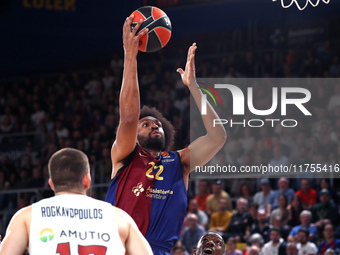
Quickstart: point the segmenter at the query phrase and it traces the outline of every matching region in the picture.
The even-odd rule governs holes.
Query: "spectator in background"
[[[254,245],[250,247],[248,253],[248,255],[260,255],[261,253],[261,252],[260,248]]]
[[[258,205],[254,203],[253,203],[249,205],[249,212],[251,216],[253,224],[254,223],[256,223],[257,219],[258,209]]]
[[[272,228],[270,232],[270,241],[266,243],[262,249],[262,254],[265,255],[285,255],[286,253],[286,245],[285,241],[281,237],[281,233],[279,229],[277,228]]]
[[[330,65],[329,72],[331,77],[334,77],[339,78],[340,76],[340,67],[339,56],[335,55],[332,60],[332,64]]]
[[[4,116],[1,122],[0,127],[0,133],[5,134],[11,133],[13,129],[13,125],[11,120],[9,116],[5,115],[7,116]]]
[[[249,237],[249,242],[247,242],[251,245],[249,246],[256,246],[260,249],[258,250],[262,250],[262,248],[265,242],[261,234],[257,233],[255,233],[253,234]],[[269,237],[268,240],[269,242]]]
[[[110,68],[111,66],[112,70],[114,70],[118,68],[119,69],[123,67],[124,62],[122,58],[120,57],[119,56],[117,53],[115,53],[112,58],[110,64]]]
[[[1,156],[0,169],[6,174],[8,174],[15,171],[16,170],[15,166],[11,160],[10,159],[8,155],[4,154]]]
[[[311,255],[317,255],[318,250],[316,245],[312,242],[308,241],[309,233],[308,229],[306,228],[300,228],[298,231],[298,237],[299,243],[297,244],[298,254],[299,255],[306,255],[304,254]]]
[[[114,80],[114,77],[112,76],[108,70],[104,70],[104,75],[102,79],[102,82],[104,86],[106,92],[107,89],[109,89],[113,87]]]
[[[252,129],[250,127],[246,127],[245,129],[244,127],[243,135],[239,140],[239,142],[241,145],[245,154],[249,153],[253,148],[255,143],[255,139],[252,135],[251,133]]]
[[[16,189],[24,189],[29,188],[30,181],[29,176],[29,174],[27,170],[25,169],[20,169],[19,176],[19,181],[17,181],[17,182],[13,188]]]
[[[188,253],[183,245],[176,245],[172,248],[171,255],[189,255],[189,253]]]
[[[331,224],[326,224],[323,230],[324,241],[321,241],[318,247],[318,254],[321,255],[325,255],[327,249],[331,248],[332,249],[336,252],[335,254],[339,255],[340,253],[340,240],[334,238],[335,233],[335,229],[333,225]]]
[[[334,191],[331,187],[329,181],[329,179],[321,179],[320,183],[319,184],[317,192],[318,192],[318,196],[320,196],[320,194],[321,190],[326,189],[328,190],[331,195],[331,200],[332,198],[335,202],[337,201],[337,197],[335,192]],[[340,154],[340,142],[338,148]],[[337,163],[340,159],[340,158],[336,160],[339,160],[337,161],[336,161]],[[340,128],[339,129],[340,131]]]
[[[56,121],[55,127],[56,135],[59,137],[57,138],[62,138],[67,139],[69,136],[69,130],[65,127],[61,121]]]
[[[325,255],[339,255],[332,249],[330,248],[326,250]]]
[[[247,201],[243,198],[239,198],[237,201],[236,209],[237,209],[235,213],[233,214],[229,223],[228,232],[223,235],[227,240],[230,237],[235,237],[238,243],[239,242],[245,242],[248,238],[250,233],[250,229],[252,224],[251,216],[249,212],[248,211],[248,205]]]
[[[281,222],[282,220],[282,225],[284,226],[288,224],[288,213],[289,215],[287,208],[288,203],[287,198],[285,195],[281,194],[278,198],[278,203],[279,207],[271,212],[270,219],[271,222],[274,217],[280,217]]]
[[[298,255],[298,253],[297,244],[294,242],[290,242],[287,244],[286,251],[286,255]]]
[[[302,179],[301,182],[301,189],[295,193],[301,197],[302,205],[305,209],[309,209],[310,210],[315,203],[316,205],[317,199],[317,194],[316,190],[311,188],[311,185],[309,179]]]
[[[20,167],[22,168],[20,169],[25,169],[30,175],[32,172],[33,166],[32,162],[32,158],[29,156],[31,155],[25,154],[22,159]]]
[[[278,208],[278,199],[281,194],[285,195],[287,197],[288,201],[289,204],[291,200],[295,193],[290,187],[289,189],[289,182],[287,178],[280,178],[278,182],[278,189],[273,192],[270,198],[270,201],[267,207],[267,215],[270,215],[271,211],[277,208]]]
[[[212,194],[209,195],[207,199],[207,208],[206,212],[209,216],[210,215],[214,212],[218,211],[219,207],[218,208],[219,200],[221,197],[226,198],[228,202],[227,206],[227,210],[230,211],[232,210],[232,206],[229,194],[222,189],[220,180],[217,180],[216,182],[212,184]]]
[[[228,200],[225,198],[220,198],[219,203],[219,210],[216,212],[212,213],[210,220],[210,225],[209,227],[211,231],[216,231],[220,233],[221,234],[226,231],[227,231],[231,217],[232,217],[232,213],[229,211],[227,209]]]
[[[267,220],[266,215],[266,213],[264,209],[259,209],[257,214],[257,218],[256,223],[253,224],[251,228],[250,233],[252,235],[256,233],[260,234],[264,240],[264,242],[268,242],[269,240],[270,227]]]
[[[196,215],[194,214],[190,214],[186,221],[187,225],[187,227],[183,230],[183,234],[180,238],[180,243],[184,245],[186,249],[187,252],[190,253],[192,249],[196,247],[196,245],[202,235],[203,236],[205,233],[205,229],[201,226],[198,223],[198,219]]]
[[[309,240],[315,243],[317,241],[318,237],[318,231],[316,227],[310,224],[311,222],[312,216],[311,212],[307,210],[303,210],[300,214],[300,220],[301,224],[296,226],[292,228],[291,232],[289,233],[289,237],[292,236],[297,243],[298,239],[298,232],[300,228],[307,228],[309,232],[309,236],[308,240]]]
[[[247,182],[244,182],[240,185],[239,190],[239,197],[241,197],[247,200],[249,205],[252,204],[253,200],[253,193],[251,187]]]
[[[87,92],[87,95],[91,97],[95,96],[96,92],[96,91],[101,84],[98,77],[98,73],[97,72],[93,72],[92,74],[92,78],[84,87]]]
[[[226,255],[241,255],[243,254],[242,251],[236,249],[237,244],[237,240],[236,242],[235,238],[231,237],[227,240],[227,248],[225,254]]]
[[[338,209],[334,202],[330,199],[330,194],[328,190],[327,189],[323,189],[320,193],[319,198],[320,202],[316,204],[312,207],[312,221],[317,228],[322,229],[326,224],[331,223],[334,225],[336,225],[338,221]]]
[[[208,226],[209,222],[208,216],[206,215],[204,211],[198,209],[198,203],[196,199],[191,199],[188,206],[187,219],[191,214],[195,214],[197,216],[198,220],[198,224],[205,228]]]
[[[275,216],[277,217],[273,217],[270,223],[270,227],[272,228],[273,227],[279,228],[281,233],[281,237],[285,240],[287,240],[287,238],[289,235],[291,229],[287,225],[283,225],[283,223],[280,216]]]
[[[38,167],[34,167],[32,173],[32,178],[29,182],[28,186],[31,188],[42,188],[44,186],[45,180],[43,177],[42,169]]]
[[[259,209],[266,209],[268,204],[270,200],[270,197],[273,192],[270,187],[270,184],[268,179],[261,179],[260,184],[261,191],[257,192],[254,196],[253,198],[253,202],[257,204],[259,207]]]
[[[301,198],[299,195],[295,194],[292,199],[291,203],[287,206],[288,214],[288,226],[292,228],[293,227],[300,224],[299,218],[302,211],[303,210]]]
[[[45,115],[45,111],[41,109],[41,105],[37,102],[36,101],[33,105],[33,113],[31,115],[31,120],[35,127],[38,127],[41,121],[44,119]]]
[[[199,182],[198,189],[198,195],[196,195],[195,199],[197,200],[198,204],[198,209],[204,211],[206,211],[207,205],[206,207],[207,201],[207,199],[210,194],[209,189],[209,185],[208,181],[204,180],[200,180]]]
[[[281,145],[275,145],[273,148],[273,155],[274,157],[269,161],[269,165],[272,166],[285,166],[289,165],[289,161],[288,157],[285,156],[282,151]]]
[[[330,112],[334,110],[337,106],[340,106],[340,85],[338,84],[336,85],[335,85],[334,89],[334,93],[329,100],[327,110]]]

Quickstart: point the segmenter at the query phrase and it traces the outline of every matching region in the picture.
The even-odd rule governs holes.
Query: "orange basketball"
[[[143,22],[137,32],[137,34],[144,29],[147,28],[149,29],[148,33],[141,37],[139,44],[139,50],[145,52],[154,52],[162,48],[167,44],[170,39],[172,29],[170,20],[166,13],[160,9],[156,7],[150,6],[146,6],[138,9],[134,11],[131,15],[135,15],[132,24],[132,30],[141,18]]]

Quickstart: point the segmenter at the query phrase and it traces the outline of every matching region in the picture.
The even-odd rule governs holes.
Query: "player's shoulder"
[[[188,147],[175,151],[181,158],[183,154],[187,152],[185,151],[188,151],[190,147],[189,145]]]
[[[114,214],[117,221],[120,222],[131,223],[132,221],[132,219],[130,215],[128,214],[123,210],[117,207],[113,206],[111,206],[112,208],[112,210]]]
[[[31,217],[32,209],[32,205],[30,205],[28,206],[23,208],[17,211],[13,216],[13,220],[25,220],[25,221],[30,219]]]

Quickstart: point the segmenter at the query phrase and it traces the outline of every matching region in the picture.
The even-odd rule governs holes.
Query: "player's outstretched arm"
[[[116,217],[116,221],[118,225],[119,233],[122,241],[125,245],[126,253],[128,255],[153,255],[152,249],[147,241],[141,233],[133,219],[125,212],[117,207],[113,207],[115,212]]]
[[[17,212],[12,218],[8,226],[5,237],[1,243],[0,248],[0,255],[22,255],[28,246],[29,240],[29,231],[28,220],[30,220],[31,207],[26,207]]]
[[[139,44],[139,39],[147,32],[147,28],[137,35],[136,33],[142,22],[141,20],[134,28],[131,32],[131,27],[133,16],[129,16],[126,20],[123,27],[124,62],[124,67],[122,84],[119,101],[120,117],[119,125],[117,131],[116,140],[113,145],[111,152],[111,157],[113,165],[112,179],[115,175],[117,170],[117,165],[125,159],[133,150],[136,143],[137,131],[137,127],[140,111],[140,99],[137,72],[137,56]]]
[[[209,103],[207,103],[207,115],[202,115],[202,119],[207,132],[205,136],[200,137],[194,141],[186,148],[178,152],[180,153],[184,176],[188,175],[191,171],[195,169],[195,166],[201,166],[208,162],[223,146],[226,140],[227,136],[226,132],[222,124],[213,126],[213,120],[220,118]],[[181,75],[183,82],[189,89],[201,113],[201,107],[202,93],[196,81],[194,57],[195,57],[195,52],[197,48],[196,43],[193,44],[188,51],[187,61],[184,72],[181,68],[177,69],[177,70]]]

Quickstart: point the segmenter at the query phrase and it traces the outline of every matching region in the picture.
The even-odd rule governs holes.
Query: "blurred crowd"
[[[72,147],[84,151],[89,156],[93,184],[109,183],[111,172],[110,152],[119,118],[118,102],[123,68],[123,59],[121,55],[115,54],[105,68],[48,75],[42,74],[0,83],[0,208],[3,220],[1,235],[14,211],[43,197],[51,196],[48,186],[47,162],[52,154],[62,147]],[[200,236],[208,229],[220,232],[229,246],[227,254],[241,254],[234,250],[238,244],[258,245],[260,254],[270,254],[278,242],[291,244],[293,249],[299,250],[306,245],[319,247],[319,253],[324,255],[329,241],[335,250],[340,244],[337,240],[333,245],[333,236],[339,237],[338,226],[338,214],[339,198],[336,179],[283,179],[231,179],[210,183],[206,181],[190,183],[188,214],[180,241],[177,246],[189,253]],[[259,164],[301,164],[305,163],[336,164],[340,163],[340,84],[311,88],[314,122],[295,130],[284,128],[269,129],[261,128],[254,132],[250,128],[228,130],[228,140],[224,148],[214,159],[220,164],[231,164],[237,166]],[[270,51],[241,51],[212,56],[207,54],[212,42],[198,44],[199,48],[196,64],[197,77],[340,77],[339,53],[331,41],[322,41],[309,50],[297,50],[292,47]],[[175,70],[185,63],[185,45],[179,43],[172,51],[180,54],[181,61],[171,59],[161,51],[155,55],[158,61],[145,60],[145,55],[141,57],[139,68],[139,84],[141,92],[141,103],[156,107],[171,121],[177,131],[174,150],[187,146],[190,142],[190,95]],[[21,192],[19,196],[2,192],[29,188],[47,188],[37,193]],[[106,195],[93,190],[93,196],[103,199]],[[255,96],[261,99],[261,92]]]
[[[312,180],[315,184],[315,179],[311,180],[306,178],[300,179],[300,187],[296,190],[291,188],[289,179],[283,177],[278,179],[243,179],[236,194],[232,194],[229,190],[228,180],[219,180],[211,181],[199,180],[197,195],[189,200],[187,214],[180,239],[173,250],[173,254],[190,254],[195,247],[200,237],[208,231],[220,233],[227,245],[226,255],[257,254],[267,255],[280,254],[320,254],[324,255],[329,248],[333,249],[336,254],[340,254],[340,236],[338,196],[331,187],[328,179],[319,179],[317,185],[312,185]],[[273,188],[272,181],[277,182],[277,187]],[[257,181],[260,187],[254,191]]]

